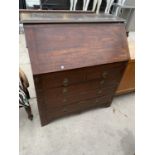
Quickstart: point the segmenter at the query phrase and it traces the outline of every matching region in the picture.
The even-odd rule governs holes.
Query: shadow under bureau
[[[121,79],[129,59],[129,54],[125,28],[124,22],[122,19],[109,15],[101,14],[97,15],[90,13],[91,14],[73,13],[59,13],[51,12],[47,13],[23,13],[21,18],[24,24],[24,28],[26,37],[26,41],[31,63],[36,92],[40,118],[42,126],[47,124],[53,120],[65,116],[81,112],[90,109],[98,107],[109,107],[111,103]]]

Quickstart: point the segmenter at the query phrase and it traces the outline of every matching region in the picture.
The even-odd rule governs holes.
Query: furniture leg
[[[28,115],[28,118],[31,120],[33,120],[33,115],[31,109],[31,107],[29,106],[27,107],[25,107],[25,109]]]

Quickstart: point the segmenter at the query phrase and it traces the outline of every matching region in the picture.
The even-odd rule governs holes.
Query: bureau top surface
[[[47,12],[49,11],[43,12],[36,12],[33,11],[29,12],[24,12],[20,13],[20,16],[22,23],[26,24],[27,23],[90,23],[94,22],[99,23],[103,23],[120,22],[125,22],[125,20],[121,18],[108,14],[103,14],[105,13],[100,14],[90,13],[84,13],[64,12],[65,13],[59,12]]]

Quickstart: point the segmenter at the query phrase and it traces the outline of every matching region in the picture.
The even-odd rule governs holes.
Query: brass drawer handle
[[[81,103],[82,102],[77,102],[77,105],[80,105]]]
[[[67,93],[68,89],[67,88],[63,88],[63,93]]]
[[[99,89],[98,94],[101,94],[102,92],[102,90],[100,90]]]
[[[65,98],[64,97],[63,102],[66,102],[68,100]]]
[[[84,104],[85,102],[86,101],[82,101],[78,102],[78,105]]]
[[[105,78],[106,78],[108,73],[105,71],[102,73],[102,77]]]
[[[65,86],[68,86],[68,82],[69,82],[68,78],[65,78],[63,82],[64,87]]]
[[[101,82],[100,80],[100,85],[102,85],[106,82],[103,80]]]
[[[96,103],[100,101],[98,100],[97,98],[95,101]]]
[[[63,112],[67,112],[67,108],[63,108]]]

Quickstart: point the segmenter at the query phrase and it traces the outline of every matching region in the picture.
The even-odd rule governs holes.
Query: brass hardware
[[[100,85],[103,85],[105,81],[103,79],[101,82],[100,80]]]
[[[107,76],[107,72],[103,72],[102,75],[103,78],[106,78]]]
[[[80,102],[76,103],[79,105],[82,103]]]
[[[63,93],[66,93],[68,91],[67,88],[63,88]]]
[[[63,102],[66,102],[68,100],[65,98],[64,97]]]
[[[81,101],[77,103],[80,104],[78,105],[85,103],[85,101]]]
[[[67,108],[63,108],[63,112],[67,112]]]
[[[68,80],[69,82],[68,78],[65,78],[63,82],[64,87],[65,86],[68,86]]]
[[[95,101],[96,103],[100,101],[98,100],[97,98]]]
[[[98,94],[101,94],[102,92],[102,90],[100,90],[99,89]]]

